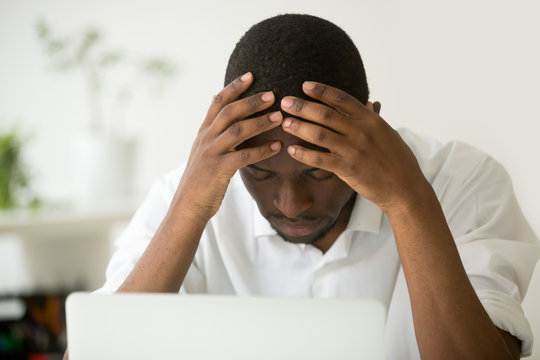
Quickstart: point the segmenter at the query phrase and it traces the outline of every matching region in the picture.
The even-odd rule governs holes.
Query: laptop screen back
[[[382,304],[372,300],[360,299],[331,299],[240,297],[163,294],[126,294],[104,295],[77,293],[69,296],[66,304],[68,344],[71,360],[100,359],[187,359],[191,360],[208,359],[311,359],[383,359],[385,312]]]

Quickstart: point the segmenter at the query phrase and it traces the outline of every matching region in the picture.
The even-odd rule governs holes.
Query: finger
[[[278,126],[281,124],[283,118],[281,112],[277,111],[269,114],[262,115],[258,117],[244,120],[236,122],[229,126],[230,127],[219,136],[218,141],[223,149],[232,149],[249,139],[255,136]]]
[[[273,104],[275,99],[274,95],[271,91],[253,95],[243,99],[234,102],[225,106],[218,114],[212,125],[212,130],[217,134],[224,132],[232,124],[253,114],[268,108]]]
[[[327,153],[314,150],[308,149],[299,145],[291,145],[287,147],[287,151],[292,158],[309,166],[318,168],[329,171],[334,173],[338,166],[339,161],[336,155],[332,153]]]
[[[341,135],[334,132],[321,126],[311,123],[292,118],[286,118],[283,122],[282,126],[285,131],[306,141],[332,151],[343,142]]]
[[[365,110],[365,106],[356,98],[344,91],[321,83],[310,81],[303,82],[303,91],[309,96],[331,106],[339,112],[345,115],[352,115],[361,109]]]
[[[327,105],[321,104],[295,97],[287,96],[282,99],[281,104],[282,109],[288,113],[295,116],[318,123],[336,132],[341,133],[345,132],[348,126],[342,114],[341,114]]]
[[[277,154],[281,149],[281,144],[278,140],[273,142],[267,143],[260,146],[250,148],[246,148],[231,152],[225,155],[225,161],[229,162],[235,170],[260,161],[264,160]]]
[[[237,78],[230,83],[223,89],[217,94],[213,96],[212,101],[204,121],[202,127],[209,126],[214,120],[217,115],[222,109],[225,106],[235,100],[243,93],[249,88],[253,81],[253,76],[251,72],[249,72]]]

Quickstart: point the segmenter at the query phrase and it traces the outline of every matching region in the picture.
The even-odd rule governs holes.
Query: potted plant
[[[29,177],[21,156],[23,141],[16,131],[11,131],[0,135],[0,210],[5,210],[20,207],[26,207],[35,208],[39,207],[40,203],[39,199],[33,195],[29,187]]]
[[[61,36],[54,34],[50,26],[43,19],[36,22],[36,32],[45,53],[49,57],[51,67],[54,71],[77,73],[85,85],[88,108],[88,121],[82,132],[73,136],[72,152],[73,156],[73,174],[75,198],[80,202],[94,202],[99,199],[122,199],[130,196],[136,143],[134,138],[127,135],[125,124],[125,109],[132,99],[135,91],[150,84],[154,85],[155,93],[159,93],[176,76],[176,66],[164,58],[152,57],[141,60],[132,59],[120,50],[105,46],[102,35],[98,30],[90,28],[80,34],[69,36]],[[124,82],[116,83],[107,80],[118,70],[132,74]],[[110,104],[115,109],[106,113],[104,104]],[[109,85],[106,99],[104,93],[105,85]]]

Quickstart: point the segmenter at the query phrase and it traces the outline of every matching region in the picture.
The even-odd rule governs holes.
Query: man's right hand
[[[239,96],[247,90],[253,81],[253,75],[249,73],[235,80],[215,96],[192,148],[189,159],[168,212],[146,249],[129,275],[120,287],[117,292],[178,292],[193,261],[202,234],[207,223],[219,208],[231,178],[239,168],[265,159],[278,153],[281,147],[281,142],[271,142],[258,147],[237,150],[236,147],[251,137],[281,125],[282,116],[279,111],[274,113],[247,119],[251,115],[269,108],[275,102],[274,95],[270,92],[257,94],[237,101]]]
[[[189,158],[174,199],[173,203],[180,202],[182,208],[199,220],[206,222],[216,213],[220,206],[231,178],[239,168],[261,161],[278,153],[281,147],[281,142],[272,142],[256,147],[237,150],[236,147],[250,138],[280,125],[282,121],[282,115],[279,111],[248,119],[242,120],[253,114],[268,108],[274,103],[275,99],[272,92],[259,93],[237,101],[239,96],[249,88],[253,81],[253,75],[248,72],[241,77],[237,78],[214,97],[204,121],[193,144]]]

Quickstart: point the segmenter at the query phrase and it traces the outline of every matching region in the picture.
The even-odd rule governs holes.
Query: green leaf
[[[48,25],[43,19],[39,19],[35,24],[35,29],[37,34],[40,39],[44,40],[48,38],[50,33],[50,29]]]
[[[119,63],[123,60],[124,57],[122,53],[118,52],[110,52],[102,54],[101,55],[98,61],[98,66],[105,67],[115,65]]]
[[[95,46],[99,41],[101,37],[100,33],[94,29],[88,29],[84,34],[76,51],[75,54],[76,59],[80,62],[84,62],[88,55]]]
[[[143,63],[142,69],[147,75],[159,77],[173,77],[176,73],[176,67],[173,63],[161,58],[153,58],[149,59]]]

